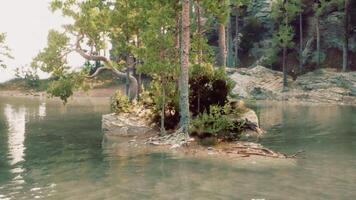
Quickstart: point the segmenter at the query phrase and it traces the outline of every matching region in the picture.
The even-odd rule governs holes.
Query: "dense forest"
[[[229,81],[225,72],[226,67],[235,68],[261,65],[276,70],[284,71],[284,89],[288,88],[287,75],[295,77],[318,68],[335,68],[344,72],[353,70],[356,62],[356,1],[348,0],[196,0],[171,1],[163,0],[150,1],[140,0],[94,0],[86,1],[64,0],[53,0],[50,5],[50,9],[72,19],[72,23],[64,25],[64,31],[51,30],[48,35],[48,45],[33,60],[31,67],[52,74],[51,82],[47,90],[51,95],[60,97],[64,101],[73,94],[74,90],[86,87],[86,80],[92,79],[105,71],[110,71],[118,77],[126,81],[126,95],[129,101],[151,99],[151,103],[160,117],[162,130],[167,117],[175,123],[167,127],[174,128],[179,120],[184,132],[188,132],[190,114],[198,117],[212,105],[224,106],[227,100],[233,84]],[[73,66],[69,66],[67,56],[74,52],[87,60],[80,70],[72,70]],[[148,88],[142,89],[142,76],[148,77],[152,80]],[[39,78],[30,71],[23,73],[31,79]],[[5,35],[0,35],[1,42],[5,41]]]

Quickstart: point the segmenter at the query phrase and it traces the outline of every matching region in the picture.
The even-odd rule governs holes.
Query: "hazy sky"
[[[48,8],[50,0],[0,0],[0,32],[5,32],[7,35],[7,44],[12,50],[12,55],[16,58],[7,62],[8,68],[4,70],[0,68],[0,83],[14,77],[13,70],[17,67],[25,66],[30,64],[32,59],[42,48],[46,46],[47,34],[49,29],[54,29],[61,30],[61,25],[67,21],[69,21],[62,17],[60,13],[52,13]],[[82,61],[76,56],[71,64],[75,65]]]

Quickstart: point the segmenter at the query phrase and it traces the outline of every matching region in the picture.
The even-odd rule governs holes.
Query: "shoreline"
[[[322,102],[312,101],[304,99],[274,99],[256,100],[252,99],[258,104],[264,104],[277,103],[286,104],[299,105],[318,106],[356,106],[356,103],[346,102],[340,101],[336,102]],[[116,88],[110,88],[106,89],[95,89],[87,91],[76,91],[73,96],[69,98],[68,103],[73,99],[90,98],[108,100],[108,102],[112,95],[116,90]],[[45,92],[26,92],[18,90],[0,90],[0,97],[11,97],[28,98],[32,98],[36,97],[41,98],[51,99],[60,101],[60,99],[56,97],[51,97]],[[247,101],[252,100],[250,99],[242,99],[244,98],[238,100]]]

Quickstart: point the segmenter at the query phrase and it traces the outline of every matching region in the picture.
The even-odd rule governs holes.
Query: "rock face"
[[[107,115],[103,115],[102,120],[102,129],[105,133],[106,135],[111,136],[138,136],[150,133],[157,132],[154,128],[150,126],[148,122],[137,116],[135,116],[128,114],[123,114],[119,115],[113,114],[109,114]]]
[[[283,74],[280,72],[274,71],[261,66],[257,66],[253,68],[244,68],[240,69],[234,73],[229,76],[236,84],[235,88],[232,90],[233,94],[238,96],[242,98],[254,98],[258,100],[270,99],[274,99],[278,98],[279,94],[283,89]],[[289,77],[288,81],[291,82],[292,78]]]
[[[266,68],[261,66],[251,68],[239,69],[234,72],[230,72],[229,77],[237,84],[233,90],[233,94],[241,98],[251,98],[259,100],[283,100],[311,102],[318,103],[331,103],[352,104],[356,104],[356,99],[355,95],[356,87],[356,72],[338,73],[330,69],[322,69],[308,73],[299,77],[294,81],[290,77],[288,78],[289,86],[289,90],[285,92],[283,90],[283,74]]]

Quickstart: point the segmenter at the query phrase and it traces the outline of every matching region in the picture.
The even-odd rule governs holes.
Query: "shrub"
[[[225,106],[224,105],[233,87],[233,82],[229,79],[224,71],[219,69],[214,71],[210,65],[204,66],[196,65],[192,67],[191,77],[189,82],[190,84],[190,98],[189,96],[190,104],[190,110],[194,117],[201,113],[208,110],[211,105]]]
[[[50,83],[48,88],[47,91],[51,96],[59,97],[64,103],[67,103],[67,99],[71,96],[72,96],[74,89],[74,84],[72,79],[61,78],[57,80]]]
[[[121,113],[129,113],[131,110],[131,104],[127,96],[123,95],[120,91],[117,91],[111,98],[111,110],[116,113],[118,114]]]
[[[152,122],[160,126],[161,124],[162,106],[165,106],[164,120],[165,130],[171,130],[176,128],[180,120],[179,107],[179,94],[177,88],[176,82],[172,81],[173,80],[168,81],[163,85],[158,79],[153,79],[148,90],[143,93],[142,96],[143,101],[141,102],[146,106],[152,108],[153,113]],[[163,96],[162,87],[164,87],[165,91]]]
[[[233,87],[233,82],[228,77],[224,70],[220,69],[214,70],[213,66],[208,64],[204,64],[202,65],[193,65],[190,71],[190,81],[189,79],[190,89],[189,99],[190,105],[190,111],[194,117],[206,111],[208,114],[211,105],[215,105],[223,107],[227,101],[227,98]],[[173,77],[168,77],[163,84],[157,77],[153,79],[147,92],[142,95],[143,103],[144,105],[152,108],[153,112],[152,122],[160,126],[161,121],[163,100],[164,100],[165,110],[164,116],[165,128],[169,130],[177,128],[180,120],[179,98],[179,94],[177,82]],[[164,96],[162,90],[164,86],[164,90]]]
[[[209,112],[206,111],[201,114],[199,114],[196,118],[192,120],[192,135],[197,136],[201,138],[208,137],[216,137],[223,140],[234,140],[239,139],[241,133],[241,129],[244,124],[238,120],[234,120],[230,115],[237,115],[232,110],[230,105],[226,104],[225,106],[220,106],[214,105],[209,107]]]

